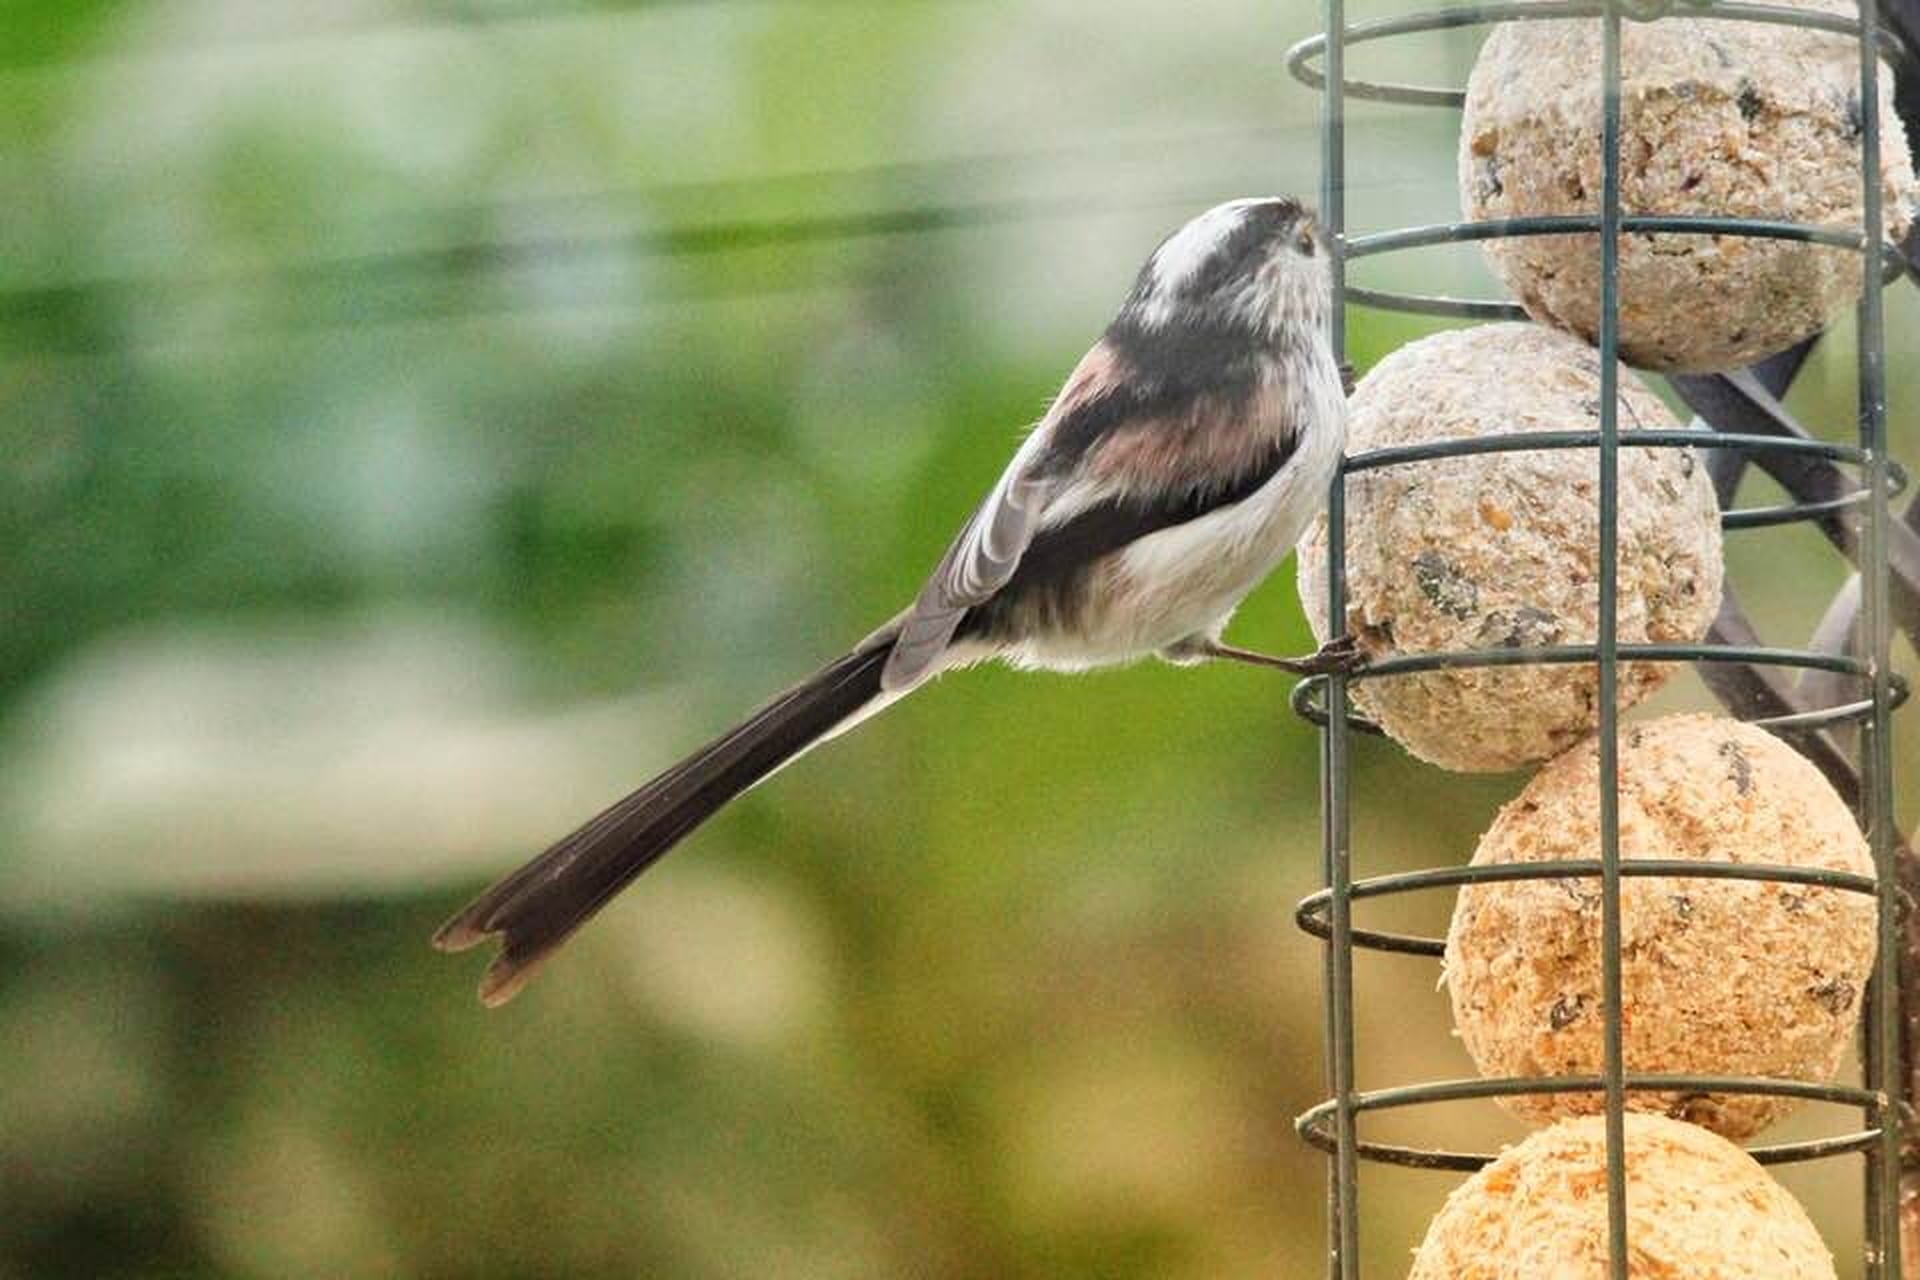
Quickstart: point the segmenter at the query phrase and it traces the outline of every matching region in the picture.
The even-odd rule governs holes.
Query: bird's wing
[[[911,607],[897,620],[897,635],[883,675],[883,688],[890,692],[905,689],[926,676],[947,648],[966,611],[990,599],[1011,580],[1025,553],[1065,485],[1071,468],[1057,465],[1057,424],[1106,390],[1114,381],[1118,359],[1104,343],[1095,345],[1077,367],[1046,416],[1028,436],[986,498],[961,529]]]

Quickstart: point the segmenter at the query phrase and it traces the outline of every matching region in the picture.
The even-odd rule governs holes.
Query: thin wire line
[[[537,298],[515,300],[418,298],[408,303],[404,294],[600,255],[668,260],[735,251],[844,243],[872,237],[929,235],[967,227],[1016,224],[1086,214],[1194,206],[1245,190],[1245,177],[1196,182],[1192,191],[1105,193],[1077,186],[1072,197],[925,204],[887,209],[622,227],[600,232],[489,239],[246,264],[194,272],[162,271],[0,284],[0,327],[47,330],[65,316],[125,308],[130,301],[180,307],[274,289],[319,313],[287,322],[279,314],[247,329],[247,337],[266,332],[304,332],[347,324],[360,327],[518,311],[659,304],[663,297],[570,297],[545,287]],[[984,170],[1039,171],[1061,178],[1080,157],[1110,165],[1115,152],[1158,157],[1171,150],[1209,152],[1225,141],[1269,145],[1310,129],[1311,125],[1204,129],[1165,135],[1110,138],[1051,147],[676,183],[441,208],[414,216],[420,226],[476,221],[512,224],[599,217],[618,204],[711,208],[720,203],[751,204],[819,186],[827,203],[846,200],[849,193],[915,179],[929,186],[979,188]],[[743,286],[734,279],[717,285],[676,280],[666,301],[695,302],[815,287],[814,282]],[[89,359],[111,353],[114,340],[78,341],[71,330],[32,345],[42,352]],[[170,338],[130,346],[172,348],[183,344]]]
[[[1891,755],[1891,634],[1889,558],[1890,510],[1885,489],[1876,489],[1867,511],[1861,568],[1863,641],[1873,670],[1872,715],[1862,739],[1864,795],[1870,847],[1880,887],[1877,920],[1878,947],[1866,1031],[1867,1084],[1881,1096],[1875,1115],[1881,1136],[1877,1151],[1867,1156],[1867,1239],[1875,1245],[1869,1273],[1885,1280],[1898,1280],[1901,1273],[1899,1204],[1900,1146],[1898,1091],[1901,1016],[1899,982],[1900,926],[1897,910],[1896,840]],[[1875,253],[1864,256],[1857,345],[1860,441],[1868,456],[1868,483],[1880,487],[1888,471],[1884,355],[1884,311]],[[1876,239],[1883,219],[1878,111],[1862,111],[1863,242]],[[1879,69],[1877,56],[1878,0],[1861,0],[1860,101],[1879,102]]]
[[[862,239],[909,236],[1086,216],[1088,201],[1077,197],[925,206],[852,214],[700,224],[654,230],[622,230],[598,236],[556,236],[415,250],[394,250],[315,261],[187,275],[125,278],[0,291],[0,326],[32,327],[122,294],[124,299],[182,306],[203,296],[277,290],[296,299],[330,299],[343,292],[336,309],[323,305],[312,323],[275,320],[278,327],[296,329],[434,313],[458,315],[468,311],[504,309],[499,298],[383,302],[394,289],[424,290],[603,256],[679,259],[747,250],[848,243]],[[1190,206],[1211,197],[1172,193],[1098,202],[1108,212]],[[709,291],[696,284],[681,284],[678,296],[702,299]],[[620,305],[620,298],[607,298],[603,305]]]
[[[578,20],[666,16],[674,11],[736,9],[889,7],[901,0],[602,0],[598,3],[523,2],[510,9],[480,9],[399,19],[349,23],[337,26],[230,36],[212,42],[156,41],[128,51],[113,49],[58,56],[37,56],[34,49],[18,49],[9,57],[0,58],[0,81],[52,74],[80,74],[107,65],[141,65],[160,61],[272,49],[290,49],[363,40],[449,32],[483,32],[492,28],[555,26]],[[916,0],[924,7],[981,4],[987,0]]]
[[[1328,681],[1329,718],[1321,733],[1321,770],[1324,871],[1331,898],[1330,941],[1325,960],[1328,1076],[1335,1109],[1336,1141],[1330,1180],[1329,1275],[1335,1280],[1355,1280],[1359,1272],[1358,1136],[1355,1097],[1355,1035],[1347,697],[1346,678],[1335,672]],[[1328,76],[1324,91],[1321,212],[1329,245],[1332,302],[1329,339],[1337,362],[1345,359],[1344,257],[1345,233],[1344,0],[1324,0]],[[1327,498],[1329,619],[1331,627],[1341,628],[1345,614],[1345,476],[1342,468],[1331,481]]]
[[[412,233],[453,223],[535,224],[581,218],[605,220],[610,211],[628,215],[685,205],[707,211],[717,205],[753,206],[815,186],[827,202],[849,199],[849,193],[913,185],[945,190],[979,188],[982,170],[1005,170],[1004,178],[1016,184],[1024,173],[1069,178],[1064,168],[1085,160],[1110,168],[1117,152],[1157,158],[1171,152],[1205,154],[1226,143],[1266,146],[1308,132],[1306,127],[1224,127],[1158,135],[1098,139],[1011,151],[893,161],[728,178],[683,180],[554,195],[512,197],[372,215],[367,226],[410,225]],[[627,251],[667,257],[772,244],[853,238],[915,229],[877,225],[889,219],[937,219],[943,209],[976,218],[995,206],[1023,206],[1009,217],[1003,208],[997,220],[1016,220],[1024,208],[1035,217],[1055,216],[1064,197],[1049,202],[1008,200],[723,220],[707,218],[663,229],[646,222],[593,235],[567,235],[520,239],[490,238],[437,245],[371,248],[327,257],[286,258],[199,273],[169,271],[32,280],[0,278],[0,299],[26,294],[165,283],[200,286],[213,281],[248,280],[276,272],[298,273],[360,262],[405,266],[408,258],[461,262],[495,251],[505,254],[619,240]],[[1073,198],[1081,210],[1153,208],[1182,197],[1103,192],[1080,187]],[[1227,181],[1208,184],[1207,199],[1245,179],[1227,174]]]
[[[1599,588],[1597,628],[1600,855],[1602,862],[1602,967],[1604,1030],[1605,1130],[1609,1275],[1615,1280],[1630,1277],[1625,1136],[1625,1088],[1618,751],[1618,455],[1619,241],[1621,218],[1621,15],[1618,0],[1608,0],[1602,19],[1601,81],[1603,101],[1601,227],[1600,431],[1598,492]]]

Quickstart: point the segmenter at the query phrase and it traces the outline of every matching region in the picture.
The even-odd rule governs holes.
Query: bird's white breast
[[[1217,634],[1241,600],[1284,560],[1323,505],[1344,445],[1345,406],[1337,372],[1329,368],[1326,376],[1302,380],[1283,400],[1288,417],[1302,428],[1298,449],[1268,482],[1243,501],[1141,538],[1117,557],[1115,597],[1128,605],[1115,611],[1107,645],[1135,651],[1159,649],[1197,634]]]
[[[1286,379],[1275,378],[1263,403],[1265,426],[1276,435],[1288,424],[1298,424],[1299,444],[1283,466],[1249,497],[1191,520],[1147,534],[1090,569],[1080,609],[1071,628],[1035,628],[999,652],[1016,666],[1072,671],[1129,662],[1200,636],[1217,637],[1242,599],[1278,567],[1322,507],[1345,444],[1345,403],[1340,378],[1330,353],[1320,348]],[[1060,505],[1073,508],[1070,489]]]

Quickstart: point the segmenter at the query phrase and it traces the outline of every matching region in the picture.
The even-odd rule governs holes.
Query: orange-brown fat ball
[[[1347,612],[1338,629],[1327,618],[1327,541],[1323,518],[1299,546],[1299,589],[1310,622],[1322,642],[1345,630],[1374,661],[1423,652],[1590,644],[1596,639],[1599,601],[1597,461],[1591,448],[1468,455],[1361,471],[1347,479]],[[1351,454],[1397,446],[1520,433],[1597,429],[1601,410],[1598,355],[1576,338],[1540,325],[1504,322],[1437,334],[1399,348],[1369,372],[1350,401],[1347,451]],[[1591,663],[1460,669],[1361,680],[1352,686],[1353,702],[1412,754],[1457,771],[1504,771],[1548,759],[1597,727],[1598,672]],[[1680,643],[1700,640],[1719,608],[1723,573],[1720,515],[1712,484],[1692,449],[1638,447],[1619,452],[1618,633],[1621,642]],[[1635,376],[1622,370],[1616,415],[1621,430],[1677,428],[1673,415]],[[1669,664],[1629,662],[1620,667],[1620,703],[1630,705],[1659,687],[1675,669]]]
[[[1627,1221],[1631,1280],[1727,1280],[1733,1276],[1781,1280],[1833,1280],[1836,1273],[1831,1255],[1801,1205],[1746,1153],[1725,1140],[1695,1126],[1659,1117],[1629,1114],[1626,1126]],[[1600,1116],[1560,1122],[1525,1139],[1455,1190],[1432,1223],[1414,1261],[1409,1280],[1606,1280],[1608,1269],[1605,1128]]]
[[[1624,877],[1621,887],[1624,1058],[1630,1072],[1830,1080],[1851,1041],[1875,950],[1875,902],[1868,894],[1803,884],[1661,877]],[[1869,851],[1845,803],[1810,762],[1764,730],[1714,715],[1681,715],[1623,729],[1619,754],[1620,851],[1623,859],[1780,864],[1872,875]],[[1460,893],[1447,940],[1444,971],[1457,1030],[1484,1076],[1597,1075],[1604,1063],[1600,885],[1597,878],[1558,878],[1470,885]],[[1551,762],[1500,813],[1473,855],[1475,865],[1597,858],[1600,846],[1598,752],[1591,740]],[[1780,1096],[1649,1092],[1629,1094],[1629,1106],[1695,1121],[1733,1139],[1750,1137],[1791,1109],[1795,1100]],[[1501,1100],[1508,1109],[1534,1124],[1602,1108],[1599,1093],[1526,1094]]]
[[[1628,214],[1721,216],[1857,228],[1863,220],[1858,43],[1846,35],[1778,25],[1678,16],[1623,26],[1621,197]],[[1629,363],[1655,369],[1707,372],[1742,368],[1817,332],[1860,294],[1863,272],[1858,252],[1787,239],[1661,232],[1622,235],[1619,268],[1621,353]],[[1598,213],[1602,182],[1599,23],[1590,19],[1504,23],[1491,32],[1470,75],[1460,144],[1459,177],[1464,211],[1469,220]],[[1598,341],[1601,290],[1596,236],[1582,234],[1491,239],[1482,243],[1496,274],[1533,317]],[[1883,63],[1878,104],[1885,235],[1897,245],[1913,220],[1914,174],[1900,120],[1893,108],[1893,76]],[[1787,0],[1800,7],[1851,18],[1852,0]]]

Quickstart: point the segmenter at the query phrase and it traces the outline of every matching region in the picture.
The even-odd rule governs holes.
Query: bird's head
[[[1233,326],[1275,333],[1293,325],[1323,327],[1330,304],[1330,282],[1326,246],[1311,211],[1290,197],[1236,199],[1201,213],[1163,241],[1143,267],[1121,315],[1147,331],[1185,324],[1210,328]]]

